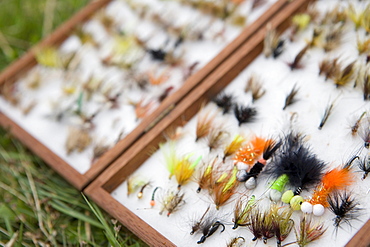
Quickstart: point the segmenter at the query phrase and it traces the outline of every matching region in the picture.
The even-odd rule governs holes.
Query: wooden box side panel
[[[175,247],[176,245],[171,242],[153,228],[147,224],[127,208],[123,206],[113,198],[110,194],[100,187],[94,189],[89,193],[89,197],[105,210],[118,220],[131,231],[138,236],[145,242],[151,246],[158,247]]]
[[[365,224],[355,235],[346,245],[346,247],[366,247],[370,246],[370,220],[368,220]]]

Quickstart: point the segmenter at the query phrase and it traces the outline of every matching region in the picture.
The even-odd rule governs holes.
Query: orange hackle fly
[[[265,147],[271,140],[266,139],[255,136],[250,142],[240,148],[235,154],[234,159],[233,157],[234,163],[234,164],[238,164],[240,162],[249,166],[251,166],[259,159],[262,154]]]
[[[335,191],[339,191],[346,188],[354,183],[354,174],[350,171],[353,161],[359,157],[355,156],[341,168],[335,168],[325,173],[322,178],[320,185],[316,187],[312,196],[311,199],[304,201],[301,206],[301,210],[305,213],[312,213],[317,216],[321,216],[324,212],[324,208],[327,208],[329,205],[328,200],[328,196]]]

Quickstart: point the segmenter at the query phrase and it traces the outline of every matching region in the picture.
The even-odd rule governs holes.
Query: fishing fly
[[[233,219],[234,225],[231,229],[236,229],[240,226],[246,226],[250,224],[250,215],[254,206],[256,205],[256,199],[254,195],[252,195],[248,200],[242,199],[244,198],[239,198],[236,203],[234,209],[234,217]]]
[[[211,187],[209,190],[210,193],[217,210],[228,201],[235,192],[236,189],[238,185],[238,182],[236,178],[237,170],[236,166],[232,170],[228,172],[224,172],[217,176],[212,176],[213,181],[211,181]]]
[[[302,212],[309,214],[312,213],[316,216],[320,216],[324,214],[325,208],[329,206],[328,201],[328,196],[335,191],[339,191],[344,189],[349,186],[354,182],[354,178],[350,170],[354,161],[360,157],[354,156],[340,168],[336,168],[329,171],[324,174],[320,183],[316,188],[313,193],[310,199],[302,203],[301,208]]]
[[[270,188],[270,198],[274,201],[279,201],[282,196],[282,192],[286,184],[287,184],[296,189],[286,193],[290,193],[294,197],[290,198],[283,197],[286,203],[288,201],[294,209],[299,210],[301,201],[304,201],[299,195],[303,189],[309,188],[311,186],[317,184],[320,180],[324,170],[326,163],[317,158],[315,154],[313,154],[309,147],[303,141],[303,136],[292,133],[291,132],[285,139],[282,145],[279,153],[270,164],[266,170],[266,172],[276,179],[272,184]]]
[[[168,217],[173,213],[179,210],[185,203],[184,197],[185,193],[180,192],[179,190],[176,192],[172,190],[167,190],[161,199],[160,202],[162,206],[162,208],[160,212],[158,213],[162,216],[163,212],[167,211],[167,217]]]
[[[329,209],[335,216],[333,219],[334,223],[333,224],[336,230],[336,232],[341,225],[345,223],[349,225],[351,220],[359,219],[361,212],[362,208],[359,207],[359,204],[351,194],[350,192],[344,191],[335,191],[329,195],[327,199],[329,205]]]
[[[153,207],[154,207],[156,203],[155,198],[155,197],[157,190],[161,187],[155,187],[155,188],[152,193],[151,197],[150,206]]]
[[[207,238],[208,238],[214,234],[218,229],[220,227],[222,227],[221,234],[225,229],[225,228],[224,224],[217,220],[218,221],[210,220],[212,219],[207,219],[202,228],[202,234],[203,234],[199,241],[197,241],[197,244],[200,244],[205,242]]]
[[[284,49],[284,47],[285,41],[279,37],[279,36],[274,29],[271,29],[271,27],[268,27],[268,31],[267,31],[264,39],[264,43],[263,54],[266,56],[264,57],[268,57],[273,56],[271,57],[276,58],[281,55]]]
[[[297,97],[296,97],[299,90],[299,88],[297,88],[297,84],[295,84],[290,92],[286,97],[285,99],[285,103],[283,109],[284,110],[290,105],[291,105],[297,101]]]
[[[320,123],[318,127],[319,130],[321,130],[324,126],[327,121],[333,110],[335,105],[336,99],[328,103],[328,105],[326,107]]]
[[[249,123],[254,121],[256,119],[257,111],[254,107],[246,106],[241,106],[236,104],[234,107],[234,114],[237,120],[238,120],[239,126],[240,126],[245,123]]]
[[[224,115],[225,114],[229,112],[230,112],[234,105],[234,99],[233,95],[224,93],[222,93],[218,95],[217,96],[213,101],[216,105],[222,109]]]
[[[263,88],[261,79],[254,74],[252,74],[247,81],[246,86],[244,90],[246,92],[251,92],[252,98],[252,102],[254,102],[259,99],[264,95],[266,91]]]
[[[292,70],[299,69],[303,67],[302,60],[304,56],[308,50],[309,49],[309,45],[307,45],[298,53],[293,61],[294,62],[288,63],[288,64],[291,69]]]
[[[361,123],[361,121],[365,116],[367,113],[365,110],[351,127],[351,132],[352,136],[355,136],[357,133]]]
[[[364,141],[364,147],[368,149],[369,149],[370,143],[370,118],[368,117],[364,117],[360,122],[360,128],[359,128],[357,133],[360,138]]]
[[[70,127],[65,145],[66,149],[66,151],[68,155],[75,151],[80,152],[84,151],[92,142],[92,138],[90,133],[88,129],[84,128],[72,127]]]
[[[239,237],[235,237],[230,240],[227,244],[226,247],[241,247],[245,242],[245,238],[240,236]]]
[[[180,189],[182,185],[186,184],[190,179],[192,176],[194,172],[196,167],[201,160],[203,156],[198,156],[194,161],[190,161],[191,154],[180,156],[177,155],[175,149],[175,145],[174,143],[170,143],[168,149],[169,150],[164,151],[164,154],[168,170],[170,173],[170,178],[174,175],[178,183],[178,189]],[[163,149],[163,145],[160,145],[161,149]]]
[[[282,142],[281,140],[277,142],[271,139],[269,139],[265,144],[262,155],[262,158],[258,159],[256,163],[251,167],[249,171],[244,173],[244,175],[240,176],[238,176],[238,181],[243,182],[245,182],[245,187],[250,190],[256,188],[257,184],[257,178],[258,176],[262,171],[265,167],[267,162],[274,154],[279,148],[281,146]]]
[[[368,152],[367,155],[362,159],[364,160],[359,160],[358,165],[360,169],[363,173],[362,180],[366,179],[370,171],[370,157]]]
[[[147,179],[140,176],[130,176],[127,180],[127,196],[129,196],[133,193],[140,188],[140,190],[137,196],[139,199],[142,198],[144,189],[148,186],[150,185],[150,181],[147,180]]]
[[[296,242],[291,243],[297,243],[300,247],[304,247],[313,242],[316,241],[321,238],[324,233],[326,232],[327,228],[325,228],[324,223],[314,223],[313,224],[312,219],[307,219],[307,216],[303,216],[300,221],[300,223],[296,230],[295,228]],[[290,244],[285,244],[288,245]]]
[[[339,74],[339,72],[341,68],[341,64],[339,60],[339,57],[337,57],[333,59],[326,58],[319,63],[319,75],[324,75],[325,77],[325,81],[328,79],[334,79],[335,75]]]
[[[239,169],[248,170],[249,170],[249,167],[253,165],[261,155],[263,151],[266,144],[267,143],[271,141],[258,137],[259,136],[254,136],[251,140],[251,141],[247,143],[238,149],[235,154],[233,158],[235,166],[236,165],[237,165]],[[244,181],[239,179],[238,179],[240,181]]]
[[[190,235],[192,235],[197,232],[201,229],[203,228],[206,223],[207,219],[206,216],[209,211],[210,207],[209,205],[206,210],[200,218],[199,220],[195,221],[191,228],[192,228],[191,233],[190,231]]]
[[[225,159],[230,156],[234,154],[240,149],[243,144],[245,140],[246,139],[242,136],[238,134],[233,138],[233,139],[224,149],[224,153],[223,162],[225,162]]]
[[[216,157],[208,164],[204,164],[202,169],[200,169],[200,174],[197,180],[198,186],[198,188],[196,192],[199,193],[203,189],[212,189],[214,180],[217,173],[219,162],[219,161],[218,157]]]
[[[196,128],[196,141],[207,136],[210,132],[212,128],[216,115],[215,114],[210,112],[211,111],[207,111],[200,114],[199,114],[197,123]]]
[[[209,148],[210,151],[217,149],[223,145],[224,141],[229,135],[230,134],[226,131],[222,129],[222,125],[218,126],[214,126],[213,129],[212,127],[206,139],[207,140],[207,144]]]

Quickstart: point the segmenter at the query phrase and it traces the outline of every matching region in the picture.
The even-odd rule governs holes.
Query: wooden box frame
[[[205,66],[186,80],[183,86],[164,100],[158,108],[151,114],[143,119],[142,121],[135,129],[97,160],[89,170],[83,174],[80,173],[41,143],[4,114],[0,111],[0,125],[10,130],[11,133],[60,174],[76,188],[82,190],[92,181],[121,154],[131,146],[137,140],[148,131],[165,116],[166,116],[179,101],[188,95],[191,90],[199,84],[213,72],[221,64],[236,51],[249,39],[255,36],[258,31],[268,22],[270,18],[289,4],[289,0],[277,0],[263,15],[250,25],[234,40],[229,44],[215,57]],[[6,68],[0,75],[0,86],[6,83],[12,83],[23,74],[36,65],[35,51],[41,47],[61,44],[71,33],[77,25],[85,21],[100,9],[107,5],[112,0],[95,0],[90,3],[71,18],[50,35],[38,44],[19,59]]]
[[[225,87],[249,64],[261,53],[263,46],[263,41],[266,31],[266,27],[263,27],[255,33],[253,37],[245,42],[238,52],[229,57],[220,67],[204,80],[202,84],[200,85],[187,96],[186,100],[181,101],[170,114],[163,118],[157,126],[149,131],[146,135],[133,145],[126,153],[121,156],[89,186],[83,191],[101,207],[118,220],[140,238],[151,246],[176,246],[135,214],[112,197],[111,193],[130,175],[144,163],[149,157],[150,150],[164,140],[162,133],[164,133],[167,129],[182,125],[184,121],[191,119],[200,109],[204,103],[209,101]],[[272,28],[277,28],[280,32],[287,28],[289,21],[289,17],[305,9],[310,1],[306,0],[295,0],[288,5],[278,13],[271,20]],[[350,247],[362,247],[369,246],[370,242],[370,236],[368,232],[370,228],[370,221],[368,221],[355,235],[346,245]]]

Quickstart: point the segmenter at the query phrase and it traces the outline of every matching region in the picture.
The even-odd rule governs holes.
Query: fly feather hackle
[[[360,126],[357,133],[360,138],[364,141],[364,147],[368,149],[369,149],[370,143],[370,117],[364,117],[360,122]]]
[[[289,63],[288,64],[291,69],[292,70],[299,69],[303,67],[303,65],[302,60],[309,48],[309,45],[307,45],[302,49],[301,49],[294,59],[293,62]]]
[[[283,143],[284,142],[280,139],[277,141],[272,139],[268,139],[270,140],[266,142],[263,152],[262,157],[265,161],[269,160],[281,146]]]
[[[324,31],[324,29],[320,26],[315,26],[312,34],[312,38],[310,42],[309,41],[309,45],[312,49],[312,47],[318,47],[322,46],[322,38]]]
[[[68,131],[68,134],[67,139],[65,144],[67,155],[68,155],[75,151],[79,152],[79,153],[85,150],[92,142],[92,137],[88,129],[84,128],[76,127],[70,127]]]
[[[265,91],[262,86],[262,81],[254,74],[252,74],[247,81],[246,87],[245,88],[245,92],[251,92],[252,98],[252,102],[253,102],[261,98],[265,93]]]
[[[109,150],[111,147],[112,146],[108,144],[103,140],[96,142],[93,147],[93,152],[92,163],[93,163]]]
[[[364,54],[369,54],[370,52],[370,38],[365,39],[361,40],[358,36],[357,38],[357,48],[359,55]]]
[[[283,109],[283,110],[287,109],[285,108],[291,105],[297,101],[297,97],[296,97],[298,93],[299,89],[298,87],[297,89],[297,84],[295,84],[292,89],[286,97],[285,99],[285,103]]]
[[[213,124],[215,120],[216,115],[210,111],[204,111],[200,114],[199,114],[196,127],[196,141],[207,136],[210,132],[212,128]]]
[[[191,229],[190,235],[194,235],[193,234],[198,232],[199,230],[203,228],[205,223],[206,223],[206,216],[210,209],[210,206],[207,207],[207,208],[200,218],[193,223]]]
[[[235,135],[231,142],[227,145],[226,145],[224,149],[224,153],[223,162],[225,162],[225,159],[230,156],[236,153],[241,147],[245,141],[245,138],[242,136],[238,134],[236,135]]]
[[[252,10],[260,7],[264,5],[267,1],[268,0],[253,0],[252,6]]]
[[[201,228],[202,235],[200,239],[197,243],[198,244],[204,243],[205,242],[207,238],[211,237],[219,228],[220,227],[222,228],[220,232],[220,233],[224,232],[225,228],[225,225],[220,221],[216,219],[211,215],[204,220],[204,223]]]
[[[225,130],[224,130],[222,125],[215,126],[215,124],[210,130],[206,138],[207,144],[209,148],[210,151],[215,150],[219,148],[224,144],[225,140],[229,135],[229,133]]]
[[[253,194],[248,200],[243,197],[240,197],[235,204],[234,209],[234,217],[233,219],[234,225],[232,229],[237,229],[239,225],[240,226],[246,226],[250,224],[250,215],[254,206],[256,205],[255,197]]]
[[[345,12],[347,16],[352,22],[355,26],[355,30],[358,30],[361,26],[364,18],[365,10],[361,11],[357,11],[354,5],[352,3],[346,8]]]
[[[320,204],[325,207],[329,207],[328,200],[328,196],[334,191],[340,191],[353,184],[354,180],[354,176],[350,169],[351,169],[353,162],[359,157],[354,156],[341,167],[338,167],[326,172],[323,176],[321,182],[315,189],[309,201],[312,204]]]
[[[240,236],[239,237],[235,237],[230,240],[227,244],[226,246],[229,247],[239,247],[243,246],[243,245],[245,242],[245,238]]]
[[[319,63],[319,75],[323,75],[325,76],[325,80],[329,79],[333,80],[336,75],[340,73],[341,68],[341,64],[339,61],[339,57],[332,59],[330,59],[326,58]]]
[[[334,101],[329,102],[324,111],[324,113],[320,122],[318,129],[321,130],[323,128],[327,121],[330,115],[331,115],[335,105],[336,100],[332,100]]]
[[[148,180],[142,177],[134,175],[131,175],[127,180],[127,196],[129,196],[141,187],[145,185],[151,183]]]
[[[336,230],[336,232],[340,226],[341,228],[343,224],[347,224],[351,227],[351,220],[359,220],[361,214],[362,208],[359,207],[359,204],[354,197],[351,192],[346,191],[338,192],[340,191],[335,191],[329,195],[328,198],[329,209],[335,216],[333,219],[334,223],[333,224]]]
[[[254,136],[251,140],[243,145],[236,151],[234,156],[233,159],[235,164],[239,162],[243,163],[250,166],[254,164],[261,155],[262,154],[267,143],[271,141],[257,136]]]
[[[355,122],[351,127],[351,133],[354,138],[356,136],[361,124],[361,120],[366,116],[367,112],[368,111],[364,111],[357,119]]]
[[[219,175],[217,176],[213,176],[212,179],[214,179],[211,183],[211,188],[209,191],[217,210],[222,206],[226,204],[229,200],[235,193],[236,189],[238,185],[238,182],[236,178],[237,170],[238,169],[234,166],[233,170],[223,172],[216,175]]]
[[[281,147],[279,154],[275,156],[273,161],[270,163],[266,172],[271,175],[275,179],[285,174],[289,177],[289,184],[296,189],[297,194],[302,189],[306,189],[317,184],[320,180],[325,168],[326,164],[325,162],[321,160],[315,155],[307,144],[303,142],[303,136],[297,135],[299,134],[290,133],[285,139]]]
[[[199,156],[195,159],[191,161],[191,155],[186,155],[179,158],[177,163],[174,168],[174,175],[177,181],[178,185],[178,189],[179,189],[185,184],[189,182],[193,175],[197,166],[201,160],[203,156]]]
[[[274,234],[277,240],[277,246],[280,247],[282,243],[288,236],[292,230],[294,225],[294,221],[291,218],[293,211],[291,207],[281,207],[275,204],[272,204],[270,209],[272,220],[272,225],[274,230]]]
[[[185,204],[185,200],[184,199],[185,193],[184,193],[179,190],[176,191],[176,192],[173,190],[169,190],[165,192],[160,201],[160,202],[162,206],[161,210],[159,213],[161,216],[166,210],[167,214],[167,218],[168,217],[173,213],[177,211]]]
[[[166,166],[168,171],[169,171],[169,178],[170,178],[174,175],[175,169],[176,166],[178,162],[178,158],[175,151],[176,143],[174,142],[170,142],[166,144],[159,144],[160,150],[162,151],[165,161]]]
[[[239,126],[240,126],[245,123],[249,123],[254,121],[256,119],[257,111],[254,107],[249,106],[235,105],[234,108],[234,114],[236,118],[238,121]]]
[[[180,126],[169,126],[163,133],[163,135],[167,141],[174,141],[172,142],[179,140],[184,134],[183,128]]]
[[[353,61],[341,70],[337,70],[339,71],[333,76],[333,80],[336,86],[337,87],[341,87],[347,85],[354,79],[355,67],[355,61]]]
[[[134,104],[135,112],[137,120],[138,119],[142,119],[148,115],[152,110],[156,102],[152,101],[147,102],[143,99],[138,102]]]
[[[311,218],[309,220],[307,216],[303,216],[300,221],[299,227],[295,228],[296,242],[300,247],[304,247],[322,237],[322,235],[326,232],[327,228],[324,227],[324,223],[314,223]]]
[[[284,49],[284,45],[285,41],[281,39],[274,29],[271,29],[271,27],[268,27],[268,31],[267,31],[264,39],[264,43],[263,54],[266,56],[264,57],[268,57],[272,56],[274,58],[278,58],[276,57],[280,56]]]
[[[363,73],[360,83],[362,84],[363,94],[363,99],[365,100],[369,100],[370,98],[370,73],[369,71],[365,71],[367,72]]]
[[[252,241],[256,241],[258,239],[262,239],[263,233],[262,234],[263,229],[264,219],[264,212],[260,209],[258,207],[254,207],[250,217],[250,223],[248,226],[248,230],[252,233],[254,237],[253,237]]]
[[[216,105],[222,109],[223,113],[224,114],[225,114],[231,111],[233,107],[234,103],[234,99],[233,95],[224,93],[221,93],[213,100]]]
[[[197,193],[198,193],[202,190],[206,189],[208,190],[212,190],[216,176],[218,176],[220,161],[218,157],[215,157],[213,160],[207,163],[204,163],[201,169],[199,169],[199,175],[197,180],[198,186]]]
[[[329,52],[336,49],[341,45],[343,36],[344,34],[344,27],[343,23],[336,23],[335,25],[333,24],[329,25],[325,34],[324,43],[323,47],[325,52]]]
[[[362,180],[365,180],[370,172],[370,157],[368,153],[362,160],[359,160],[358,164],[359,168],[363,173]]]

